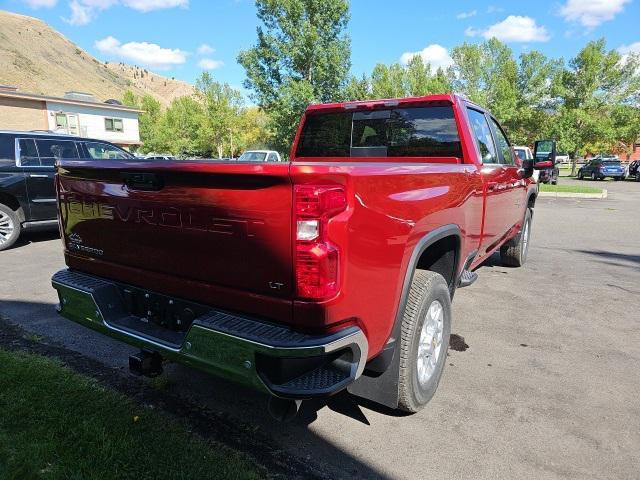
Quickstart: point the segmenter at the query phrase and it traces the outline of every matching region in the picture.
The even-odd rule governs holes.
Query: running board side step
[[[467,270],[464,270],[461,275],[459,281],[458,288],[461,288],[469,286],[473,284],[478,278],[478,273]]]

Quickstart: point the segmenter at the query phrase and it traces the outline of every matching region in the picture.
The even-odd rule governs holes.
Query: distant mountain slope
[[[44,22],[36,18],[0,11],[0,84],[18,85],[19,91],[58,96],[63,95],[65,91],[74,90],[91,93],[99,100],[105,100],[109,98],[121,99],[124,91],[130,89],[138,95],[148,93],[165,105],[175,98],[193,93],[193,87],[186,82],[170,79],[135,66],[115,63],[102,63],[67,39]]]

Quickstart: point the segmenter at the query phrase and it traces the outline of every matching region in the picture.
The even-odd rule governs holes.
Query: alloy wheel
[[[421,331],[418,348],[417,363],[417,373],[418,381],[421,386],[426,386],[436,370],[439,360],[442,354],[444,319],[444,310],[442,305],[438,300],[434,300],[429,307]]]
[[[0,211],[0,245],[4,244],[4,243],[8,242],[14,230],[14,226],[13,221],[9,215],[4,212]]]

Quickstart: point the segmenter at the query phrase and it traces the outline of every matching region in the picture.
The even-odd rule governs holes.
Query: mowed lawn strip
[[[137,405],[126,397],[103,387],[93,380],[73,372],[56,361],[30,354],[8,352],[0,349],[0,479],[98,479],[102,480],[117,479],[153,480],[162,479],[249,479],[263,478],[268,474],[243,455],[226,447],[208,442],[188,432],[186,425],[160,412]]]
[[[594,193],[598,194],[602,193],[602,189],[588,186],[576,185],[562,185],[540,184],[540,192],[553,192],[576,193]]]

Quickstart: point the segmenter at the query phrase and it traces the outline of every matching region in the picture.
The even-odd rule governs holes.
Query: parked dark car
[[[630,179],[634,179],[635,177],[635,180],[640,182],[640,160],[635,160],[630,163],[628,167],[628,178]]]
[[[0,251],[8,248],[15,243],[23,230],[47,227],[53,228],[57,227],[57,211],[54,181],[54,163],[60,159],[127,159],[134,158],[130,153],[106,141],[50,133],[30,132],[0,131]]]
[[[590,160],[578,170],[577,175],[578,179],[583,179],[587,177],[593,180],[600,180],[609,177],[617,181],[623,179],[625,175],[624,167],[621,166],[620,160],[615,157],[602,157],[598,156]]]

